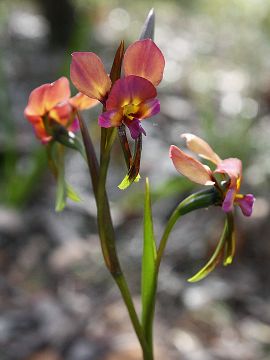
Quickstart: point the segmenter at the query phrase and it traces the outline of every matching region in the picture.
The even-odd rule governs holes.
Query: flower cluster
[[[33,125],[37,137],[45,144],[52,140],[53,136],[52,135],[55,122],[60,125],[71,131],[76,131],[78,128],[78,122],[75,115],[76,111],[79,110],[87,109],[95,105],[97,101],[89,98],[81,93],[79,93],[73,97],[71,97],[69,82],[66,77],[62,77],[52,83],[43,84],[32,91],[29,97],[28,104],[24,111],[25,118]]]
[[[244,215],[249,216],[251,215],[255,198],[252,194],[243,195],[239,193],[242,177],[242,162],[237,158],[230,158],[222,160],[204,140],[192,134],[182,134],[182,137],[186,139],[187,147],[199,156],[212,162],[217,167],[213,172],[210,168],[187,154],[174,145],[170,146],[170,156],[177,171],[185,176],[193,182],[204,185],[213,185],[217,187],[221,194],[223,200],[222,205],[222,210],[228,213],[232,211],[234,204],[239,205]],[[222,179],[220,182],[217,175],[221,174]]]
[[[112,85],[111,80],[98,56],[91,52],[76,52],[72,54],[71,73],[71,79],[76,88],[82,93],[93,99],[100,101],[104,106],[104,111],[99,117],[98,123],[103,128],[118,127],[124,124],[128,127],[132,138],[136,139],[141,133],[146,134],[140,123],[141,120],[145,119],[157,114],[160,110],[160,104],[157,95],[156,87],[162,80],[165,62],[164,58],[160,50],[151,39],[145,39],[136,42],[129,46],[125,53],[123,61],[124,77],[118,80]]]

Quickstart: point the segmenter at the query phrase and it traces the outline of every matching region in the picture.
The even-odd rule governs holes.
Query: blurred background
[[[244,165],[243,192],[254,193],[257,199],[253,215],[249,220],[237,212],[237,253],[233,264],[227,268],[219,267],[208,278],[194,285],[186,282],[208,259],[222,231],[224,214],[216,208],[194,212],[178,223],[171,235],[165,257],[161,267],[155,327],[156,358],[172,360],[266,360],[270,358],[270,224],[269,220],[270,134],[270,2],[262,0],[177,0],[158,1],[82,0],[1,0],[0,5],[0,157],[0,360],[139,360],[141,355],[126,312],[116,288],[103,264],[99,246],[95,220],[95,205],[86,167],[78,155],[70,151],[66,159],[66,176],[84,200],[78,204],[70,203],[61,214],[54,212],[55,182],[47,167],[45,149],[35,137],[32,128],[23,115],[30,91],[41,84],[53,81],[63,75],[69,76],[70,53],[74,51],[95,51],[104,60],[108,71],[120,39],[124,39],[127,45],[138,38],[145,18],[152,6],[156,12],[155,41],[164,53],[166,61],[164,80],[158,88],[162,114],[144,122],[147,135],[143,140],[142,176],[149,176],[152,188],[156,235],[159,239],[167,218],[178,202],[193,191],[193,185],[177,174],[168,156],[169,144],[184,145],[179,135],[183,132],[193,132],[208,141],[222,158],[240,157]],[[117,187],[125,174],[124,162],[119,146],[115,144],[108,185],[118,239],[118,249],[138,307],[140,290],[140,260],[142,244],[142,205],[144,180],[122,193]],[[97,117],[100,107],[85,114],[97,146],[99,139]]]

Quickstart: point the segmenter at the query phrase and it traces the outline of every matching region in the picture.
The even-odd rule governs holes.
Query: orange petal
[[[74,109],[81,110],[88,109],[98,104],[98,100],[90,98],[80,92],[73,96],[75,97],[70,98],[69,102]]]
[[[40,117],[39,120],[40,121],[36,121],[33,127],[36,135],[38,139],[40,139],[43,144],[45,144],[49,142],[52,138],[52,137],[47,134],[42,120]]]
[[[62,124],[64,126],[68,125],[67,124],[71,119],[72,114],[73,110],[72,106],[66,101],[67,102],[63,102],[53,108],[49,113],[49,118],[51,118]]]
[[[91,98],[96,99],[102,102],[106,96],[110,89],[111,85],[111,81],[109,77],[106,72],[101,60],[96,54],[89,52],[76,52],[72,54],[72,61],[70,71],[71,79],[73,83],[78,90]]]
[[[207,169],[204,165],[195,159],[191,157],[182,151],[176,146],[172,145],[170,148],[170,156],[177,171],[188,178],[190,180],[196,183],[204,185],[214,185],[211,175],[211,171]]]
[[[45,104],[44,104],[46,111],[49,111],[60,102],[68,100],[70,96],[70,91],[69,82],[67,78],[66,77],[62,77],[57,80],[49,85],[46,90],[45,92],[44,99]]]
[[[126,76],[130,75],[134,75],[139,76],[145,78],[150,81],[153,85],[157,86],[160,82],[162,80],[165,63],[164,57],[161,51],[151,39],[146,39],[137,41],[128,47],[124,56],[123,64],[124,70]]]
[[[43,116],[46,112],[51,110],[58,103],[68,99],[70,96],[70,91],[68,79],[62,76],[61,78],[50,84],[45,84],[40,86],[32,91],[29,97],[28,105],[25,109],[24,113],[25,117],[29,119],[33,116]]]
[[[213,150],[206,141],[195,135],[189,133],[185,133],[180,136],[186,139],[186,141],[187,147],[192,151],[197,154],[201,157],[206,159],[209,160],[215,164],[219,164],[222,160],[220,158]]]
[[[24,111],[24,114],[26,118],[30,120],[31,117],[39,116],[43,116],[46,112],[45,107],[44,97],[47,90],[49,86],[49,84],[45,84],[38,87],[31,92],[29,98],[28,104]]]

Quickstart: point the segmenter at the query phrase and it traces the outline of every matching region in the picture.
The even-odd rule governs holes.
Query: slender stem
[[[110,158],[110,153],[111,147],[115,138],[116,130],[114,129],[107,134],[102,133],[106,140],[104,144],[104,149],[101,154],[101,159],[99,175],[97,193],[97,210],[98,226],[102,249],[104,258],[107,266],[112,274],[115,275],[122,273],[116,250],[115,243],[115,237],[114,230],[111,217],[109,204],[106,200],[106,182],[107,174]]]
[[[105,200],[105,196],[106,190],[105,191],[107,174],[110,158],[110,151],[116,135],[116,129],[110,129],[105,135],[103,132],[103,151],[101,154],[101,160],[97,195],[98,221],[99,232],[104,258],[109,269],[115,281],[118,286],[128,311],[132,324],[141,346],[145,360],[152,360],[149,351],[148,345],[145,339],[142,327],[140,323],[133,303],[131,294],[120,266],[115,245],[115,236],[111,218],[110,209],[108,204]]]
[[[81,116],[78,111],[77,116],[78,116],[82,133],[84,146],[86,152],[89,171],[92,183],[98,211],[98,226],[100,239],[101,243],[102,251],[106,265],[115,281],[120,291],[128,311],[132,324],[141,346],[145,360],[153,360],[149,351],[148,345],[144,337],[143,329],[142,328],[132,300],[131,294],[120,266],[115,246],[115,236],[106,189],[106,180],[110,157],[110,152],[116,133],[115,129],[110,130],[107,134],[106,129],[102,129],[101,161],[100,168],[97,160],[93,144],[87,128]]]
[[[202,208],[206,208],[212,205],[220,205],[220,195],[216,188],[214,187],[209,189],[200,191],[189,196],[181,202],[175,209],[169,219],[167,223],[164,231],[157,251],[156,263],[157,273],[159,268],[164,251],[165,250],[168,238],[173,227],[179,218],[184,215],[192,211]]]
[[[159,246],[157,252],[156,263],[156,265],[157,273],[159,268],[164,251],[166,247],[167,241],[173,227],[179,218],[179,206],[183,203],[180,203],[180,204],[174,211],[168,221],[164,230]]]
[[[127,283],[123,274],[122,274],[115,277],[114,278],[118,286],[126,306],[134,329],[136,333],[142,348],[143,354],[143,359],[146,360],[154,360],[153,355],[151,349],[147,343],[140,323],[135,309],[129,289]]]
[[[79,120],[80,127],[82,135],[85,152],[90,176],[95,197],[96,201],[97,201],[98,178],[99,176],[99,166],[94,147],[92,140],[89,133],[82,116],[81,115],[79,111],[76,112],[77,116]]]

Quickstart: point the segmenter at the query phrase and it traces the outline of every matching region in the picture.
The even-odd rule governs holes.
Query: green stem
[[[106,180],[110,157],[111,148],[115,139],[116,133],[116,128],[107,130],[107,134],[103,132],[103,150],[101,154],[101,159],[98,185],[97,198],[98,220],[99,235],[100,237],[103,254],[106,264],[120,291],[124,302],[128,311],[132,324],[141,346],[145,360],[153,360],[149,353],[149,349],[144,336],[142,327],[140,323],[133,303],[131,294],[126,281],[119,262],[115,245],[115,236],[108,202],[106,200]]]
[[[101,154],[101,161],[100,166],[98,183],[97,190],[97,210],[98,226],[102,249],[105,262],[109,270],[113,275],[117,275],[122,273],[116,250],[115,243],[115,237],[114,230],[111,217],[109,204],[106,200],[106,181],[108,168],[110,159],[110,155],[111,147],[115,138],[116,129],[111,130],[110,128],[110,133],[106,134],[103,133],[104,148]]]
[[[122,274],[115,277],[114,278],[118,286],[127,309],[134,329],[135,331],[141,346],[143,353],[143,359],[146,360],[154,360],[152,351],[148,344],[144,335],[143,330],[138,318],[132,299],[127,283],[123,274]]]
[[[206,208],[210,206],[215,204],[219,204],[219,192],[214,188],[209,188],[211,189],[201,191],[196,193],[189,196],[180,203],[173,212],[168,221],[163,234],[157,251],[156,265],[157,273],[159,268],[164,251],[166,247],[168,238],[174,225],[180,217],[194,210],[202,208]]]

